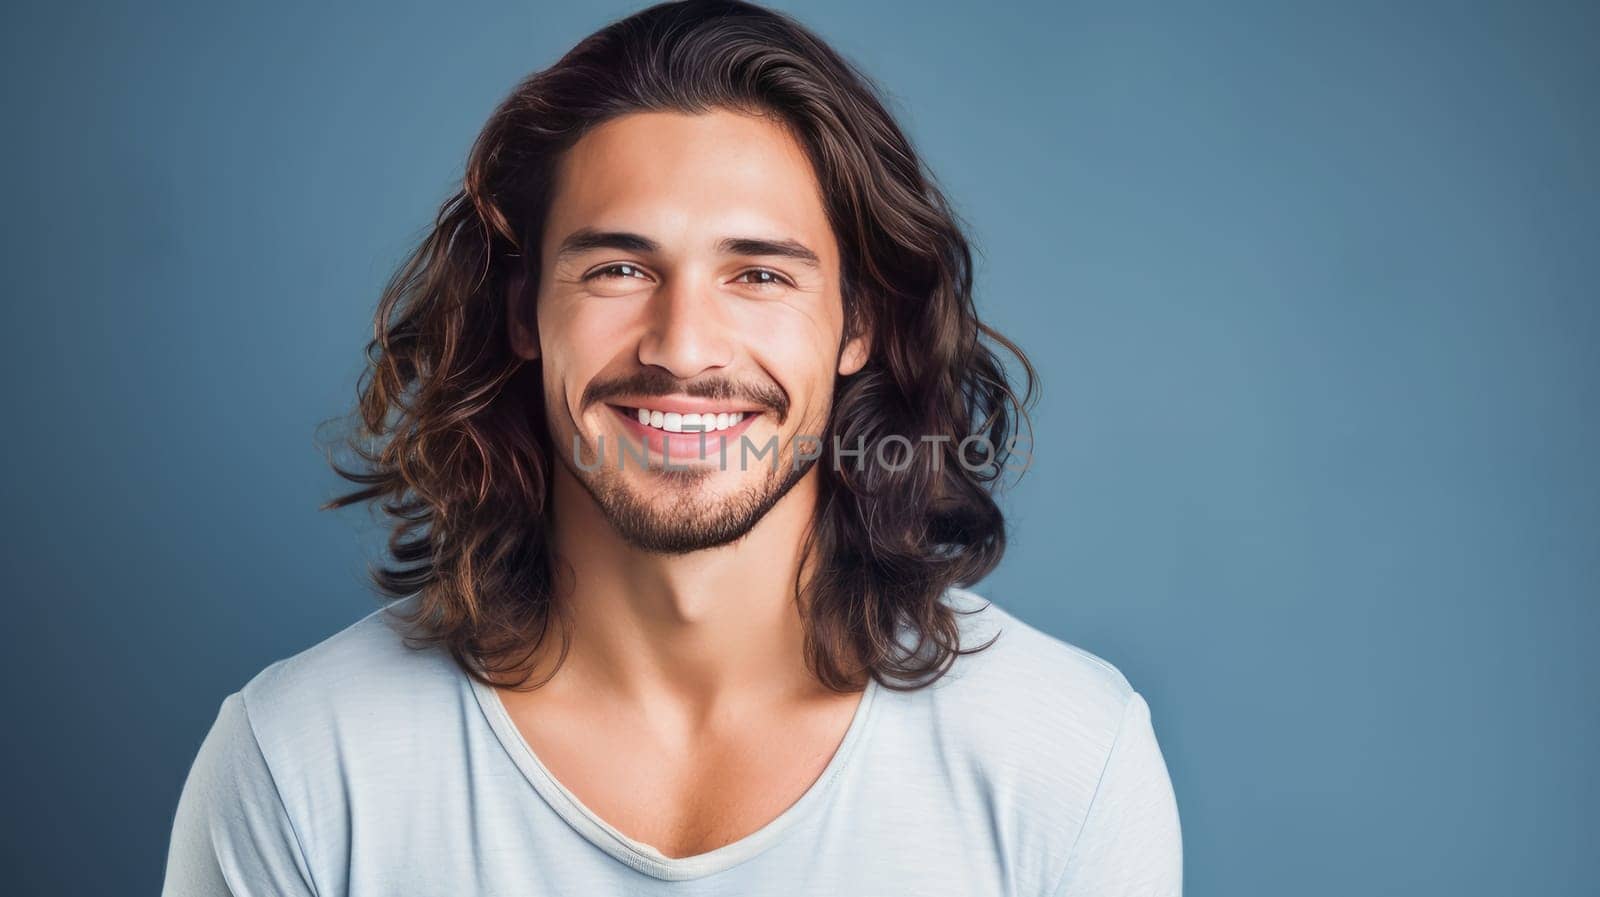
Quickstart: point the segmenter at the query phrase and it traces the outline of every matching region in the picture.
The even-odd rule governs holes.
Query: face
[[[541,363],[550,436],[562,466],[584,486],[622,536],[644,550],[677,553],[723,545],[744,535],[808,470],[817,444],[795,437],[823,435],[836,377],[853,373],[865,363],[866,336],[845,342],[838,250],[816,178],[802,148],[778,123],[725,110],[698,115],[641,112],[611,120],[588,133],[561,158],[541,246],[534,333],[513,322],[511,340],[520,356]],[[513,284],[511,303],[528,301],[522,286]]]

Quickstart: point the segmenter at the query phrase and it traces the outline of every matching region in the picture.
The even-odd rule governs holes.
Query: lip
[[[764,409],[760,407],[743,405],[726,401],[688,396],[644,396],[624,395],[608,399],[607,404],[632,408],[644,407],[654,411],[671,412],[683,414],[724,413],[744,413],[748,415],[763,413]]]
[[[757,410],[744,410],[745,417],[737,424],[713,432],[695,431],[672,433],[640,424],[631,408],[607,402],[608,406],[621,422],[630,445],[646,444],[651,455],[667,457],[676,462],[706,462],[720,465],[725,441],[736,441],[763,413]],[[691,399],[678,400],[653,399],[640,402],[653,410],[672,411],[679,413],[701,413],[705,410],[728,411],[728,406]],[[617,449],[606,452],[605,463],[617,463]],[[700,450],[704,438],[704,453]],[[726,447],[730,450],[736,446],[730,444]],[[689,405],[699,401],[698,407]],[[628,460],[637,460],[635,455]]]

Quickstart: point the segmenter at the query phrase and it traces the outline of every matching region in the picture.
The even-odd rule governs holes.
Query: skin
[[[519,355],[542,366],[548,420],[557,454],[552,494],[555,543],[569,576],[558,585],[560,603],[571,612],[572,648],[557,668],[558,640],[528,668],[550,682],[532,691],[497,690],[509,713],[541,761],[589,808],[627,835],[674,857],[698,854],[740,839],[767,824],[811,787],[841,742],[862,695],[835,693],[819,684],[803,664],[803,628],[793,589],[817,496],[816,470],[789,476],[796,433],[822,433],[836,377],[860,370],[871,338],[845,341],[839,254],[817,180],[800,145],[774,121],[726,110],[703,114],[641,113],[619,117],[589,132],[562,158],[542,246],[533,331],[513,322],[511,341]],[[768,461],[720,470],[715,455],[680,472],[629,463],[617,470],[613,440],[638,433],[616,407],[679,399],[710,383],[732,395],[712,402],[748,408],[755,418],[743,431],[758,446],[775,435],[784,451],[776,474]],[[593,246],[562,253],[570,236],[586,231],[640,235],[654,247]],[[603,435],[612,460],[587,473],[571,460],[574,435],[586,446],[586,462]],[[809,251],[815,261],[725,243],[742,237]],[[642,375],[650,386],[592,402],[585,396]],[[509,298],[516,323],[528,290],[514,283]]]

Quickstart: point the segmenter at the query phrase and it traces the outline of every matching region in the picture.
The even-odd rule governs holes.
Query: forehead
[[[580,226],[635,231],[667,244],[733,235],[801,239],[827,259],[836,255],[819,183],[802,146],[780,124],[767,119],[724,110],[695,115],[665,112],[633,113],[610,120],[587,133],[560,159],[545,236],[546,248]]]

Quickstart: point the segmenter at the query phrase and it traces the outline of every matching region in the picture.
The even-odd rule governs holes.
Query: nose
[[[646,310],[648,322],[646,331],[639,343],[638,356],[640,363],[663,368],[678,378],[687,380],[708,370],[727,366],[733,359],[733,346],[724,309],[712,285],[692,277],[680,276],[666,281],[653,293]]]

